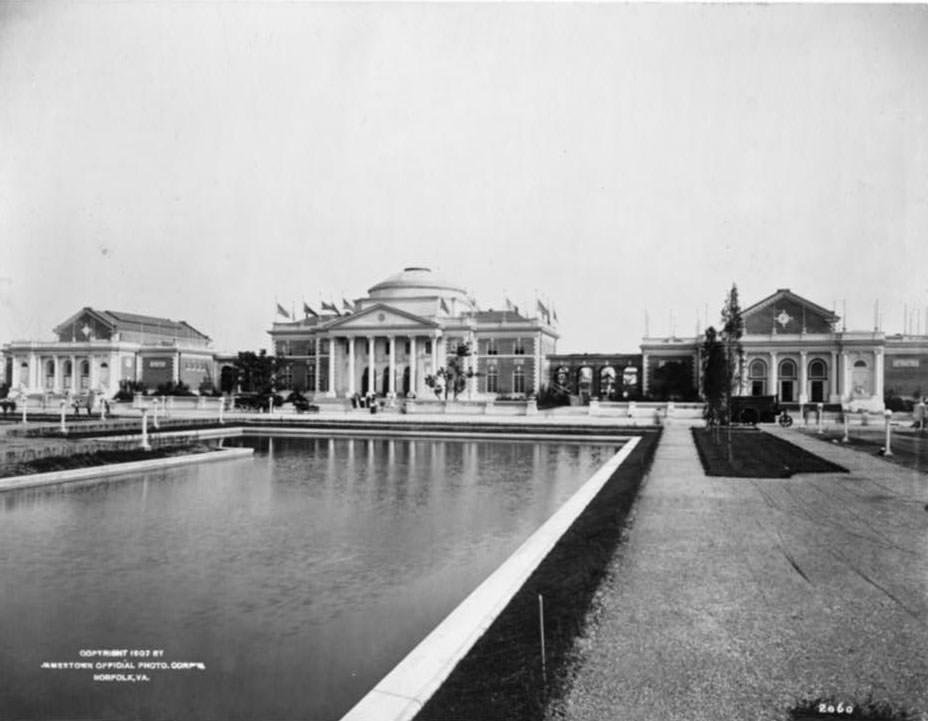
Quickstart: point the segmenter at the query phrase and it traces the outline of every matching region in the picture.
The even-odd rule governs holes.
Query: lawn
[[[785,441],[753,428],[732,428],[731,433],[731,460],[729,460],[728,441],[729,429],[723,428],[716,430],[693,428],[693,437],[706,475],[751,478],[787,478],[797,473],[847,472],[846,468],[841,467]]]

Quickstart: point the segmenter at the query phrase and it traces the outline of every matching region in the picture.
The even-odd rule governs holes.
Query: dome
[[[406,267],[403,271],[393,274],[370,288],[368,292],[372,298],[383,297],[392,297],[414,295],[422,295],[423,291],[431,294],[440,293],[452,293],[466,295],[466,289],[461,285],[450,281],[426,267]]]

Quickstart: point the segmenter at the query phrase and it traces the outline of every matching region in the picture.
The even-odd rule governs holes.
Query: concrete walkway
[[[851,470],[850,474],[802,474],[789,479],[761,480],[706,477],[703,473],[688,427],[674,424],[666,428],[649,478],[636,505],[632,529],[600,591],[587,636],[579,642],[580,663],[568,698],[551,712],[551,719],[657,721],[712,719],[787,719],[787,710],[799,702],[824,697],[856,705],[869,699],[928,718],[928,476],[790,431],[775,430],[789,440]]]

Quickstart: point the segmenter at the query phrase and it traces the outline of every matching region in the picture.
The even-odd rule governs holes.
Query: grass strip
[[[596,591],[623,536],[624,522],[650,465],[661,431],[645,431],[639,444],[569,529],[495,621],[416,717],[416,721],[495,721],[536,721],[542,717],[549,702],[563,697],[568,687],[570,662],[575,639],[581,635]],[[542,675],[538,594],[543,595],[547,676]]]
[[[848,472],[846,468],[830,462],[791,443],[755,429],[731,429],[731,459],[728,450],[728,430],[724,428],[719,429],[693,428],[692,431],[698,454],[706,475],[748,478],[787,478],[797,473],[821,473]]]
[[[51,456],[0,466],[0,478],[115,464],[145,460],[151,460],[193,454],[197,454],[215,451],[217,448],[202,444],[190,444],[190,445],[158,447],[148,451],[140,450],[122,450],[100,451],[63,456]]]

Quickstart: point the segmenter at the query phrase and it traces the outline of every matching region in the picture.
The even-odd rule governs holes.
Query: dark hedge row
[[[417,716],[415,721],[520,721],[536,721],[543,718],[548,702],[566,692],[573,642],[582,632],[594,595],[623,536],[625,519],[650,465],[660,434],[660,430],[644,431],[637,447],[609,480],[594,500],[574,523],[497,619]],[[538,594],[544,598],[547,679],[542,676]]]

